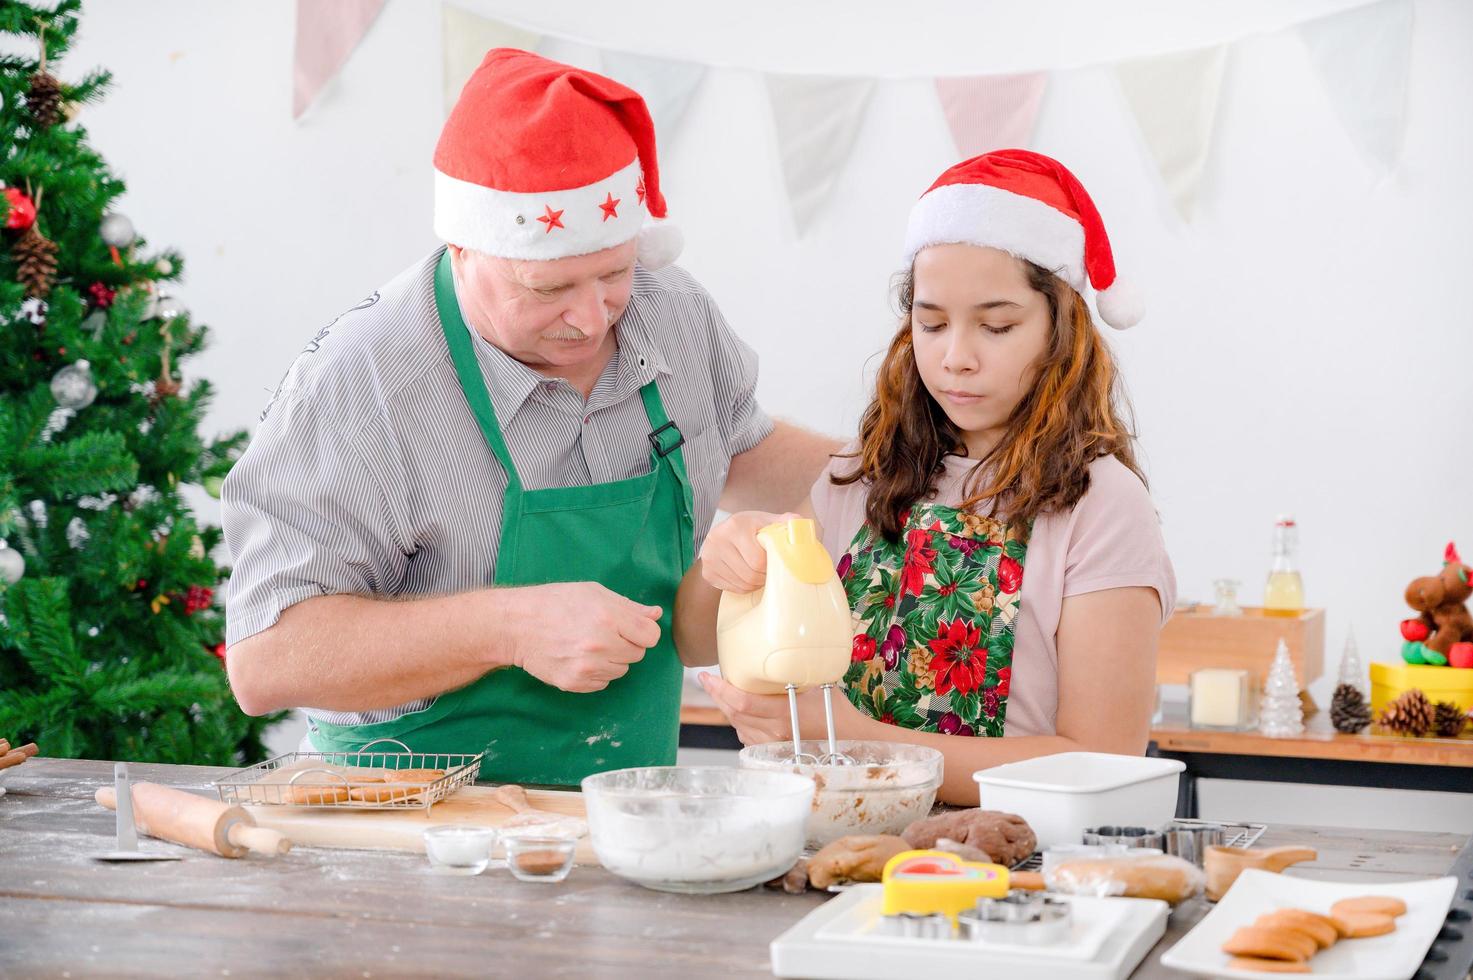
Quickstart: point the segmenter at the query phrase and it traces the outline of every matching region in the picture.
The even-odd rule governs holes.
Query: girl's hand
[[[740,690],[714,674],[700,674],[699,682],[734,727],[744,746],[777,741],[790,741],[792,737],[788,695],[784,694],[768,695],[753,694]],[[800,731],[805,739],[824,739],[827,733],[825,715],[820,689],[812,688],[798,695]],[[841,690],[834,690],[836,726],[842,716],[854,712]]]
[[[771,524],[795,519],[799,516],[791,513],[777,514],[755,511],[738,512],[713,528],[705,538],[700,553],[703,578],[712,586],[722,591],[744,594],[758,590],[765,584],[766,554],[756,537],[758,531]]]

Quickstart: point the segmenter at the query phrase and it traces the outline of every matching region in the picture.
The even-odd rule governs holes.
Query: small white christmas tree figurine
[[[1350,685],[1360,692],[1363,698],[1367,693],[1366,673],[1358,653],[1358,649],[1354,636],[1353,629],[1348,631],[1341,662],[1337,685]]]
[[[1259,713],[1259,726],[1262,733],[1269,736],[1280,737],[1299,735],[1303,730],[1303,718],[1298,686],[1286,643],[1281,637],[1265,685]]]

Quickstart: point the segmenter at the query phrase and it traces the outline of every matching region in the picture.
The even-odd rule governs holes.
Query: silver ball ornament
[[[78,411],[87,407],[95,400],[98,390],[90,372],[90,363],[85,360],[80,360],[75,363],[59,370],[53,377],[49,385],[54,397],[60,407],[74,411]]]
[[[11,548],[4,541],[0,539],[0,580],[8,584],[14,584],[24,575],[25,565],[23,556],[17,551]]]
[[[100,226],[100,234],[105,244],[117,248],[124,248],[132,244],[136,237],[135,229],[130,219],[120,213],[111,213],[103,217]]]
[[[188,314],[188,309],[181,299],[173,296],[163,296],[157,303],[155,314],[158,318],[167,322]]]

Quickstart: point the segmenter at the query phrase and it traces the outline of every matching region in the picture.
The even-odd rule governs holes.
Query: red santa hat
[[[464,87],[443,128],[434,156],[435,180],[434,228],[444,241],[487,254],[514,259],[548,260],[592,253],[639,238],[639,261],[650,269],[670,264],[681,251],[680,230],[665,221],[666,203],[660,189],[653,124],[642,96],[616,81],[515,48],[491,49]]]
[[[908,266],[920,250],[935,244],[962,243],[1000,249],[1052,271],[1083,295],[1086,281],[1095,289],[1097,314],[1111,327],[1126,330],[1144,316],[1143,296],[1117,275],[1111,248],[1102,220],[1085,188],[1067,168],[1047,156],[1022,149],[1005,149],[968,159],[945,171],[911,209],[905,243],[905,261]]]

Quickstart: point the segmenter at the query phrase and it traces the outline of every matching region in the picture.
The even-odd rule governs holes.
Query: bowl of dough
[[[854,764],[837,765],[794,763],[792,742],[774,742],[749,746],[739,752],[739,766],[754,771],[795,773],[813,779],[816,789],[805,828],[807,846],[816,849],[847,835],[899,834],[905,827],[930,813],[942,780],[943,756],[938,750],[924,746],[884,741],[840,740],[836,748]],[[828,753],[827,741],[803,741],[800,750],[811,758]]]
[[[814,780],[796,773],[723,767],[646,767],[611,771],[587,777],[582,782],[592,847],[606,870],[651,889],[692,894],[708,894],[743,890],[781,875],[794,865],[804,848],[804,828],[815,793]]]

